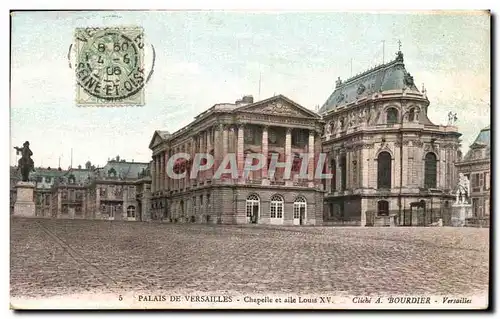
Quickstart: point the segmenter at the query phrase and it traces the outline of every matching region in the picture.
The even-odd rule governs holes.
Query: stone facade
[[[172,134],[165,131],[155,131],[149,146],[153,153],[151,169],[152,176],[151,219],[172,222],[218,223],[225,224],[242,224],[249,223],[291,225],[295,224],[310,225],[321,225],[323,213],[323,193],[321,180],[315,180],[313,173],[321,151],[320,136],[322,125],[319,115],[281,95],[257,102],[250,95],[234,103],[218,104],[197,116],[192,123]],[[173,179],[166,173],[169,165],[180,165],[184,171],[190,171],[192,161],[179,162],[169,161],[169,158],[180,153],[188,153],[193,157],[197,152],[213,155],[215,165],[207,171],[202,171],[194,178]],[[268,167],[272,155],[277,156],[280,163],[290,160],[297,161],[298,155],[304,153],[312,154],[313,159],[306,164],[308,173],[306,178],[299,178],[297,169],[292,169],[290,179],[285,178],[283,169],[277,168],[274,176],[269,176]],[[262,170],[242,174],[245,161],[251,153],[262,154],[268,160]],[[220,166],[225,167],[227,163],[223,161],[227,154],[234,154],[239,173],[236,178],[224,173],[220,178],[214,178],[214,174]]]
[[[472,205],[472,212],[473,218],[476,218],[480,224],[489,225],[490,211],[490,200],[491,192],[490,187],[491,175],[490,170],[491,166],[490,145],[490,125],[480,131],[476,139],[463,159],[456,164],[457,174],[462,173],[469,178],[471,193],[469,197]]]
[[[80,166],[66,170],[45,168],[38,168],[29,176],[35,185],[34,192],[36,207],[35,216],[47,218],[83,219],[98,219],[136,221],[143,220],[142,214],[149,214],[150,210],[143,205],[149,206],[150,188],[150,180],[149,163],[128,162],[118,157],[108,161],[104,167],[96,167],[87,162],[84,169]],[[11,184],[17,175],[11,174]],[[16,200],[11,191],[11,202]],[[149,220],[149,215],[145,218]]]
[[[402,53],[398,52],[395,60],[358,75],[344,82],[338,80],[335,90],[320,111],[326,124],[322,138],[323,152],[328,153],[328,170],[334,177],[330,182],[326,181],[325,212],[324,218],[325,224],[390,226],[395,225],[428,225],[441,218],[449,224],[451,205],[454,199],[453,192],[457,178],[455,168],[460,146],[460,134],[455,126],[434,125],[427,117],[429,102],[424,89],[421,93],[413,83],[413,79],[404,66]]]

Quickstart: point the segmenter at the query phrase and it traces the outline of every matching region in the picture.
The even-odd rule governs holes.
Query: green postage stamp
[[[142,27],[114,27],[112,28],[79,28],[75,29],[76,71],[76,104],[83,106],[102,106],[111,105],[144,106],[144,88],[146,81],[144,66],[144,33]]]

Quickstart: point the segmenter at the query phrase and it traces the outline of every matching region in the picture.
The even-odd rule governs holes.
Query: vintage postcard
[[[10,308],[16,309],[487,309],[490,305],[490,168],[491,164],[490,121],[490,11],[376,12],[176,11],[11,11],[10,280]]]

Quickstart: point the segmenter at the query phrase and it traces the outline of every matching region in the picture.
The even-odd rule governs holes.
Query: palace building
[[[461,135],[455,125],[446,126],[433,124],[427,115],[430,104],[424,89],[418,90],[410,73],[405,69],[403,53],[398,51],[394,60],[378,66],[344,81],[338,79],[334,90],[317,114],[281,95],[255,102],[250,95],[233,103],[217,104],[195,117],[192,123],[172,134],[166,131],[155,131],[149,146],[153,153],[152,170],[151,218],[165,221],[236,224],[249,223],[291,225],[357,225],[361,226],[428,225],[442,219],[445,224],[449,223],[457,176],[455,165],[458,161]],[[261,153],[267,158],[276,153],[281,161],[293,160],[292,178],[287,180],[279,170],[271,179],[266,169],[270,162],[260,171],[250,173],[247,178],[211,178],[224,156],[236,152],[239,173],[250,153]],[[170,157],[178,153],[204,153],[213,155],[216,169],[200,172],[196,179],[171,179],[167,173]],[[314,160],[307,163],[307,178],[299,178],[297,162],[301,153],[314,153]],[[328,156],[323,171],[332,175],[331,179],[315,179],[314,174],[320,153],[324,153]],[[172,164],[174,172],[189,171],[193,164],[192,160],[176,161]]]
[[[325,133],[322,139],[323,151],[329,154],[329,169],[335,177],[326,185],[325,204],[325,224],[379,225],[427,225],[441,218],[445,224],[449,222],[451,205],[454,201],[454,190],[458,175],[454,167],[458,160],[461,135],[455,126],[434,125],[427,116],[430,103],[423,88],[421,93],[417,88],[412,77],[405,67],[403,53],[399,51],[394,60],[376,67],[344,81],[337,80],[335,89],[319,111],[325,123]]]
[[[490,183],[491,177],[490,173],[491,163],[490,164],[491,159],[490,150],[491,146],[490,137],[490,126],[482,129],[462,160],[456,164],[458,173],[462,173],[467,176],[470,182],[470,188],[471,192],[470,196],[474,218],[477,219],[478,223],[484,225],[489,225],[490,209]]]
[[[321,149],[321,139],[322,125],[320,116],[282,95],[278,95],[255,103],[252,96],[246,96],[234,103],[217,104],[195,117],[193,122],[172,134],[165,131],[155,131],[149,147],[153,151],[151,197],[152,210],[150,218],[178,222],[237,224],[248,223],[290,225],[321,225],[323,221],[323,193],[321,181],[314,179],[313,171]],[[170,157],[178,153],[186,153],[190,154],[203,153],[213,155],[215,165],[209,170],[200,172],[195,179],[173,179],[166,173]],[[235,154],[238,168],[238,172],[242,172],[246,157],[253,153],[263,154],[268,160],[261,170],[250,172],[246,177],[241,173],[235,177],[225,173],[219,178],[213,178],[215,172],[227,154]],[[277,156],[282,163],[287,159],[297,162],[300,154],[307,153],[314,154],[314,161],[308,161],[306,178],[299,178],[298,165],[294,165],[289,179],[284,177],[284,170],[278,167],[274,176],[269,176],[267,169],[272,156]],[[183,160],[174,162],[173,171],[189,171],[193,164],[191,160]]]

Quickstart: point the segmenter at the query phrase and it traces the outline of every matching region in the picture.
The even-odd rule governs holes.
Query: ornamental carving
[[[342,93],[340,93],[337,97],[337,103],[338,103],[342,102],[345,98],[345,95]]]
[[[278,101],[271,103],[260,109],[255,110],[259,112],[278,115],[280,115],[301,116],[303,114],[297,110],[289,105],[283,103]]]
[[[412,77],[410,73],[406,73],[404,77],[404,82],[406,86],[413,86],[414,84],[413,75]]]
[[[425,144],[424,151],[425,152],[439,152],[439,145],[431,143],[427,144]]]
[[[364,84],[362,83],[358,86],[357,90],[357,94],[360,95],[366,90],[366,88]]]

